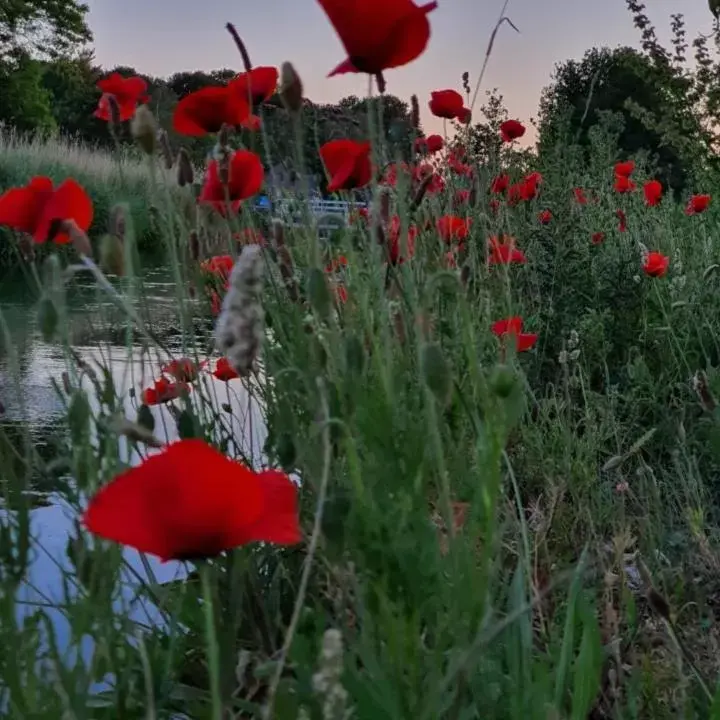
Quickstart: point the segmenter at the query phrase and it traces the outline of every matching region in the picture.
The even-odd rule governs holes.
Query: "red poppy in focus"
[[[538,213],[538,218],[539,222],[543,225],[547,225],[551,222],[553,217],[551,211],[546,209]]]
[[[513,264],[511,263],[524,264],[527,260],[525,254],[520,250],[516,248],[514,238],[493,236],[488,240],[489,260],[489,265],[504,264]]]
[[[516,344],[516,348],[517,352],[523,352],[532,348],[537,343],[538,335],[533,333],[522,333],[523,320],[519,315],[502,320],[496,321],[491,327],[493,333],[503,341],[508,337],[513,338]]]
[[[530,201],[537,197],[539,190],[539,185],[542,181],[542,175],[537,172],[533,172],[518,182],[509,187],[508,192],[508,204],[515,205],[521,201]]]
[[[711,201],[711,196],[708,194],[696,194],[690,198],[685,209],[685,214],[689,216],[700,214],[706,211]]]
[[[187,95],[180,100],[175,109],[173,117],[173,128],[180,134],[190,136],[202,136],[212,133],[217,133],[226,124],[232,126],[242,125],[250,116],[250,107],[246,98],[238,90],[237,81],[231,81],[227,86],[206,87]]]
[[[211,205],[222,215],[226,215],[228,199],[234,212],[239,210],[241,202],[260,192],[264,179],[264,171],[261,160],[255,153],[245,150],[238,150],[231,155],[229,163],[229,180],[226,188],[220,180],[218,160],[212,160],[208,162],[207,172],[203,186],[199,196],[199,202]]]
[[[448,119],[454,119],[458,117],[463,113],[464,103],[462,95],[456,91],[451,89],[432,91],[429,105],[430,111],[437,117]]]
[[[618,177],[623,177],[628,178],[634,171],[636,166],[634,161],[629,160],[627,161],[619,162],[615,164],[614,170],[614,174]]]
[[[644,184],[643,191],[646,203],[649,206],[657,206],[660,202],[662,198],[663,192],[662,184],[657,180],[650,180]]]
[[[179,382],[184,383],[192,382],[197,379],[199,367],[189,358],[181,358],[172,360],[161,368],[161,372],[170,375]]]
[[[93,219],[93,203],[83,188],[74,179],[67,179],[55,188],[50,178],[38,176],[31,179],[27,186],[8,189],[0,198],[0,224],[32,236],[35,243],[43,243],[50,239],[57,244],[65,244],[70,242],[69,235],[58,232],[58,221],[71,220],[83,231],[88,231]]]
[[[186,395],[190,392],[190,386],[183,382],[172,382],[164,378],[157,379],[153,386],[144,390],[142,395],[143,403],[147,405],[154,405],[166,403]]]
[[[442,240],[448,244],[455,240],[460,241],[466,239],[469,233],[471,218],[462,218],[452,215],[445,215],[437,219],[436,224],[436,228]]]
[[[669,266],[669,258],[661,253],[656,251],[650,251],[647,255],[643,263],[643,269],[646,274],[651,277],[661,277],[666,274]]]
[[[573,188],[573,193],[576,200],[580,205],[586,205],[588,201],[587,200],[584,189],[580,187]]]
[[[221,381],[226,382],[240,377],[236,370],[232,367],[226,357],[222,357],[217,360],[215,368],[212,374],[215,378]]]
[[[616,217],[618,218],[619,224],[618,228],[619,232],[625,232],[627,229],[627,218],[625,213],[621,208],[616,211]]]
[[[628,176],[622,175],[616,175],[614,183],[614,190],[619,193],[622,194],[628,193],[633,191],[637,188],[635,184]]]
[[[143,78],[136,76],[124,77],[118,73],[112,73],[111,75],[98,81],[97,86],[103,93],[99,101],[98,106],[94,113],[95,117],[108,122],[112,119],[110,107],[109,96],[114,97],[119,111],[119,121],[125,121],[131,119],[134,115],[137,105],[146,103],[150,100],[147,91],[147,83]]]
[[[524,125],[518,121],[512,119],[503,122],[500,126],[501,135],[503,142],[509,143],[524,136],[526,129]]]
[[[592,244],[597,245],[601,244],[605,239],[605,233],[601,231],[593,233],[591,240]]]
[[[348,2],[344,0],[317,0],[335,29],[349,57],[334,69],[328,76],[347,73],[364,73],[375,75],[385,70],[402,66],[412,62],[424,52],[430,38],[430,25],[426,15],[437,7],[437,2],[431,2],[419,7],[410,0],[367,0]]]
[[[500,174],[493,179],[491,185],[491,192],[495,194],[501,194],[505,192],[508,188],[510,181],[510,177],[506,174]]]
[[[415,242],[418,232],[417,227],[412,223],[407,230],[404,243],[401,243],[402,222],[399,216],[396,215],[391,218],[387,231],[388,238],[389,258],[391,264],[394,265],[401,263],[413,257],[415,250]]]
[[[83,517],[83,522],[89,531],[101,537],[157,556],[162,560],[195,560],[215,556],[224,551],[253,542],[266,542],[285,545],[298,543],[301,539],[297,503],[297,489],[287,475],[275,470],[256,472],[222,454],[201,440],[187,439],[172,444],[116,477],[93,496]]]
[[[320,149],[320,156],[330,176],[330,180],[327,188],[328,192],[361,188],[365,186],[370,182],[372,175],[370,152],[371,147],[369,142],[359,142],[347,139],[326,142]]]
[[[257,106],[266,101],[275,93],[277,87],[279,74],[276,67],[264,66],[259,66],[237,76],[233,81],[234,87],[251,106]]]

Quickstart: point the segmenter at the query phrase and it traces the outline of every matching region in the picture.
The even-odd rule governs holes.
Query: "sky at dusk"
[[[90,7],[89,22],[94,35],[96,59],[102,66],[127,65],[149,75],[166,76],[185,70],[210,70],[226,67],[243,69],[225,25],[232,21],[244,39],[254,65],[279,65],[286,60],[293,62],[304,83],[306,97],[316,102],[333,102],[348,94],[364,95],[367,91],[367,76],[347,75],[326,79],[327,73],[345,57],[342,45],[316,0],[86,0]],[[505,24],[499,32],[482,87],[500,89],[511,115],[523,121],[535,115],[542,88],[548,83],[555,64],[569,58],[580,58],[586,49],[595,46],[637,45],[638,35],[623,0],[510,0],[507,14],[520,31],[520,35]],[[429,15],[433,33],[427,51],[411,65],[385,73],[389,92],[408,100],[413,92],[420,98],[425,130],[438,131],[443,126],[426,111],[431,90],[447,88],[460,89],[462,72],[469,71],[473,87],[481,68],[490,33],[499,16],[503,0],[438,0],[438,8]],[[690,37],[712,31],[712,19],[706,0],[650,0],[651,16],[664,42],[669,36],[670,13],[684,11]]]

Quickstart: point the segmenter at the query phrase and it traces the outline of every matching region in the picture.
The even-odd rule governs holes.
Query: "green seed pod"
[[[324,273],[319,268],[313,268],[309,270],[307,285],[307,292],[311,307],[320,318],[327,319],[330,315],[332,304],[332,299]]]
[[[56,306],[52,299],[48,295],[44,295],[40,301],[38,309],[38,323],[43,338],[46,342],[50,342],[54,339],[59,323],[59,314]]]
[[[498,365],[493,368],[489,381],[490,388],[498,397],[505,398],[510,396],[516,384],[516,376],[512,369],[506,365]]]
[[[441,404],[445,405],[449,401],[452,389],[451,369],[440,346],[436,343],[427,343],[422,349],[420,367],[422,377],[425,383]]]

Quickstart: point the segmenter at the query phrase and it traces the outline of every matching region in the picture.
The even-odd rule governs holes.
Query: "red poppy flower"
[[[287,475],[274,470],[257,472],[227,457],[197,438],[173,443],[115,478],[94,495],[83,517],[83,522],[89,531],[101,537],[157,556],[163,560],[181,560],[211,557],[232,548],[254,542],[265,542],[287,545],[301,541],[297,503],[297,489]]]
[[[614,190],[619,193],[622,194],[628,193],[633,191],[637,188],[635,184],[628,176],[622,175],[616,175],[614,183]]]
[[[462,218],[452,215],[446,215],[437,219],[436,224],[436,228],[440,236],[444,242],[449,243],[456,240],[461,241],[467,238],[469,231],[471,222],[471,218]]]
[[[524,178],[519,182],[512,185],[508,188],[508,204],[515,205],[521,201],[530,201],[537,197],[539,190],[539,185],[542,181],[542,175],[537,172],[533,172]]]
[[[601,231],[597,232],[596,232],[592,234],[591,240],[592,244],[597,245],[601,244],[604,241],[605,237],[605,233]]]
[[[573,193],[576,200],[580,205],[587,205],[587,198],[584,189],[580,187],[573,188]]]
[[[179,101],[175,109],[173,117],[173,128],[180,134],[190,136],[202,136],[212,133],[218,133],[224,124],[235,126],[242,125],[250,115],[250,107],[245,96],[239,91],[237,81],[232,81],[227,86],[206,87],[187,95]]]
[[[448,119],[453,119],[458,117],[463,113],[464,103],[462,95],[456,91],[451,89],[432,91],[429,105],[430,111],[437,117]]]
[[[669,258],[661,253],[656,251],[652,251],[647,254],[643,264],[643,269],[646,274],[651,277],[661,277],[666,274],[669,266]]]
[[[444,145],[443,137],[437,134],[433,134],[426,138],[426,143],[427,151],[432,154],[436,153],[443,149]]]
[[[329,192],[359,188],[366,186],[370,182],[372,175],[372,170],[370,158],[370,143],[345,139],[326,142],[320,149],[320,156],[331,178],[327,188]]]
[[[524,125],[518,121],[512,119],[503,122],[500,126],[500,131],[503,142],[509,143],[524,136],[526,129]]]
[[[348,293],[346,287],[340,283],[336,283],[333,288],[333,293],[338,304],[345,304],[348,299]]]
[[[261,129],[262,125],[262,121],[260,117],[251,113],[241,124],[241,128],[242,127],[252,132],[257,132]]]
[[[142,396],[144,404],[149,405],[154,405],[167,403],[180,397],[186,395],[190,392],[190,386],[183,382],[172,382],[164,378],[157,379],[153,386],[144,390]]]
[[[546,209],[538,213],[538,219],[541,224],[547,225],[551,222],[553,217],[551,211]]]
[[[513,264],[511,263],[524,264],[527,260],[525,254],[515,246],[515,241],[513,238],[492,236],[488,241],[489,247],[489,265],[502,264]]]
[[[404,247],[401,247],[401,237],[402,225],[400,217],[396,215],[391,218],[387,231],[390,261],[392,265],[400,264],[413,257],[415,250],[415,242],[418,232],[417,227],[412,223],[407,231]]]
[[[220,214],[226,215],[228,198],[234,212],[238,212],[242,201],[251,197],[259,192],[264,180],[264,172],[261,160],[255,153],[245,150],[239,150],[234,152],[230,158],[229,167],[229,178],[227,188],[221,182],[219,174],[219,165],[217,160],[209,160],[207,172],[199,198],[199,202],[208,204],[215,208]]]
[[[326,265],[325,270],[326,273],[331,274],[337,272],[337,271],[347,267],[348,263],[347,258],[342,255],[333,259]]]
[[[352,209],[349,214],[349,221],[351,225],[367,224],[369,221],[369,212],[367,208],[362,207]]]
[[[500,200],[496,198],[491,198],[489,202],[489,209],[493,215],[497,215],[500,208],[501,204]]]
[[[57,232],[58,221],[73,220],[82,231],[88,231],[93,219],[93,203],[83,188],[74,179],[67,179],[54,189],[51,178],[36,176],[25,186],[8,190],[0,196],[0,224],[31,235],[36,243],[45,243],[49,238],[57,244],[65,244],[71,241],[68,235]]]
[[[279,74],[276,67],[264,66],[254,68],[248,72],[239,75],[232,81],[235,88],[251,106],[257,106],[269,99],[275,92],[277,87]]]
[[[458,115],[457,120],[461,123],[465,125],[471,124],[472,116],[472,111],[468,107],[463,107],[461,111]]]
[[[522,333],[523,320],[519,315],[502,320],[496,321],[491,327],[493,333],[503,341],[508,337],[513,338],[516,344],[516,348],[517,352],[523,352],[532,348],[537,343],[538,335],[533,333]]]
[[[182,383],[187,383],[192,382],[197,379],[199,367],[189,358],[180,358],[172,360],[161,368],[161,372],[170,375],[176,380]]]
[[[619,232],[625,232],[627,229],[627,218],[625,213],[621,208],[616,211],[616,217],[618,218],[619,224],[618,228]]]
[[[125,121],[132,118],[138,104],[146,104],[149,100],[146,81],[138,76],[124,77],[118,73],[112,73],[111,75],[98,81],[96,86],[103,92],[94,115],[101,120],[110,121],[111,117],[109,96],[113,96],[118,108],[120,121]]]
[[[657,180],[650,180],[644,184],[643,191],[646,203],[649,206],[656,206],[661,202],[663,191],[662,184]]]
[[[634,161],[629,160],[627,161],[619,162],[615,164],[614,171],[615,175],[619,177],[623,177],[628,178],[634,171],[636,166]]]
[[[205,260],[201,264],[201,269],[207,272],[217,276],[224,280],[228,279],[234,265],[234,260],[232,256],[228,255],[218,255]]]
[[[467,189],[460,189],[455,192],[454,199],[454,206],[461,206],[466,204],[470,201],[471,191]]]
[[[696,194],[690,198],[685,209],[685,214],[689,216],[700,214],[706,211],[711,201],[711,196],[708,194]]]
[[[211,373],[215,378],[221,381],[226,382],[240,377],[236,370],[232,367],[226,357],[222,357],[217,360],[215,370]]]
[[[501,194],[505,192],[508,188],[510,181],[510,177],[506,174],[500,174],[493,179],[491,185],[491,192],[495,194]]]
[[[430,37],[430,25],[426,15],[437,7],[437,2],[431,2],[419,7],[410,0],[367,0],[347,2],[347,0],[317,0],[335,29],[347,52],[348,58],[334,69],[328,76],[346,73],[364,73],[375,75],[385,70],[405,65],[411,62],[424,52]]]

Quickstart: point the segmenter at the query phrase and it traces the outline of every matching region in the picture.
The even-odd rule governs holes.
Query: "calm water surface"
[[[65,407],[52,380],[61,385],[62,373],[67,367],[63,348],[43,342],[37,325],[36,296],[25,279],[0,286],[0,310],[6,326],[6,340],[0,344],[0,400],[4,408],[0,423],[6,448],[0,447],[0,483],[2,479],[2,463],[7,461],[9,448],[28,431],[42,460],[52,461],[56,444],[64,431]],[[99,360],[110,369],[118,396],[123,398],[127,418],[134,419],[137,408],[130,391],[140,392],[158,377],[161,364],[167,357],[143,348],[138,336],[128,337],[122,312],[96,287],[89,277],[74,280],[68,295],[69,329],[75,349],[88,363]],[[72,534],[75,515],[63,502],[50,480],[38,476],[33,488],[38,494],[38,507],[31,511],[31,525],[34,538],[34,551],[23,599],[29,613],[41,605],[52,617],[60,645],[67,645],[69,628],[61,613],[46,606],[63,603],[62,571],[72,570],[66,555],[67,543]],[[183,334],[180,329],[174,286],[165,270],[146,272],[142,284],[144,298],[136,304],[148,325],[177,358],[183,356]],[[238,380],[226,385],[206,374],[203,380],[217,403],[230,403],[233,417],[224,414],[234,426],[235,437],[244,437],[245,452],[259,458],[264,440],[264,428],[257,408],[249,405],[247,396]],[[176,436],[175,423],[166,407],[152,408],[156,421],[156,436],[172,439]],[[183,570],[177,563],[162,563],[147,558],[157,580],[163,582],[177,577]],[[137,552],[127,550],[127,563],[142,576],[147,576]],[[153,609],[134,608],[138,620],[146,622]],[[132,573],[128,572],[127,602],[132,594]],[[198,356],[206,358],[206,341]],[[91,396],[91,402],[96,409],[98,403]],[[206,322],[198,317],[198,327]],[[205,323],[205,342],[209,328]]]

